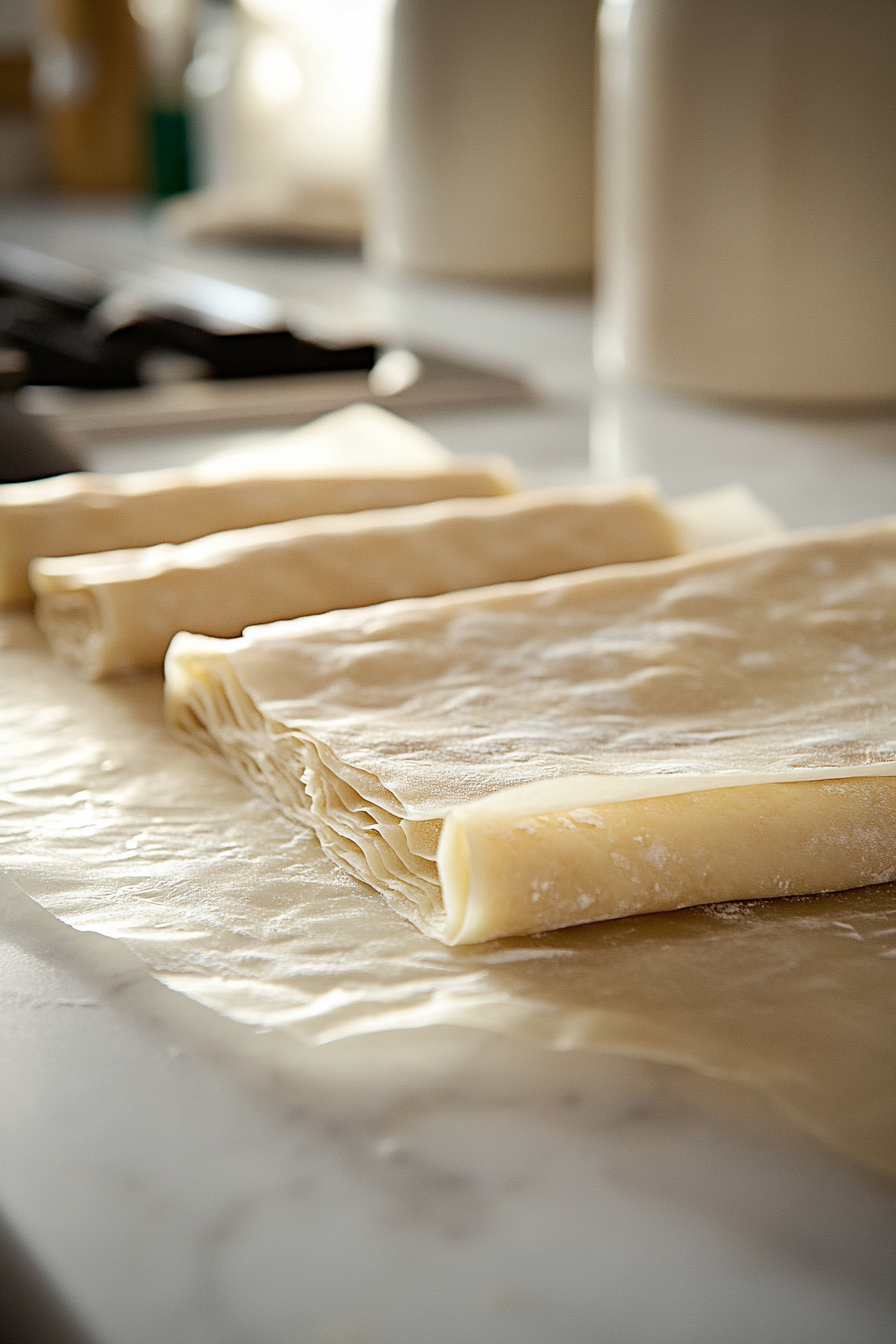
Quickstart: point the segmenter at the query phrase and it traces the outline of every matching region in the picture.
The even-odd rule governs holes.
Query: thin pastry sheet
[[[842,889],[896,878],[896,522],[795,535],[698,554],[251,628],[237,641],[180,634],[165,661],[170,721],[185,737],[209,749],[298,821],[310,822],[334,860],[382,892],[396,910],[445,943],[469,942],[722,899]],[[524,803],[497,821],[488,795],[524,785]],[[606,777],[597,798],[588,779]]]
[[[516,1036],[553,1048],[594,1050],[674,1063],[761,1090],[803,1128],[871,1169],[896,1175],[896,1034],[892,1030],[896,948],[896,887],[890,885],[821,897],[729,904],[622,920],[478,946],[451,948],[435,942],[392,913],[375,893],[330,863],[309,830],[298,828],[226,773],[171,738],[162,722],[160,678],[146,677],[99,685],[85,683],[49,653],[29,616],[0,617],[0,863],[30,894],[70,925],[121,939],[167,984],[235,1020],[313,1043],[384,1030],[453,1022]]]

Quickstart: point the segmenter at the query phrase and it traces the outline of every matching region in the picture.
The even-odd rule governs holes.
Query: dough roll
[[[216,535],[175,546],[31,562],[30,579],[37,598],[37,619],[53,648],[91,679],[140,667],[161,667],[169,641],[181,629],[218,637],[237,637],[246,626],[408,597],[418,597],[577,570],[613,562],[655,559],[681,550],[681,531],[650,481],[619,486],[525,492],[497,499],[444,501],[416,507],[301,520]]]
[[[654,482],[644,480],[609,486],[524,492],[494,499],[452,500],[394,510],[314,518],[217,534],[184,544],[32,561],[28,575],[37,597],[36,616],[53,650],[91,680],[140,668],[161,667],[169,642],[180,629],[226,639],[240,634],[245,627],[328,611],[522,580],[614,563],[653,559],[719,540],[780,530],[779,521],[742,487],[729,487],[668,505],[660,499]]]
[[[28,565],[35,557],[76,555],[183,542],[217,532],[313,516],[410,505],[448,498],[504,495],[520,486],[511,464],[503,459],[456,458],[420,429],[379,408],[364,405],[346,408],[284,435],[270,448],[270,436],[241,450],[217,454],[189,467],[111,475],[79,473],[26,483],[0,486],[0,606],[29,603]]]
[[[514,789],[501,796],[509,812],[477,804],[448,813],[441,834],[437,859],[446,914],[442,937],[450,943],[473,943],[504,936],[545,931],[573,924],[713,903],[846,890],[896,879],[896,764],[893,775],[763,781],[540,812],[529,809],[550,804],[550,786],[541,800],[513,809]]]
[[[466,942],[720,900],[842,889],[896,879],[896,678],[896,521],[760,540],[708,552],[249,628],[238,641],[179,634],[166,657],[166,709],[176,731],[210,750],[294,818],[310,823],[333,858],[384,894],[394,909],[443,942]]]

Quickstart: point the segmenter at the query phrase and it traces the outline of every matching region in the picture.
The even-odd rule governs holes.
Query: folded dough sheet
[[[334,860],[384,894],[394,909],[436,938],[454,945],[715,901],[848,889],[896,878],[896,521],[753,542],[686,556],[312,617],[251,629],[232,642],[181,633],[165,660],[169,721],[187,739],[211,750],[294,819],[310,823]]]
[[[311,516],[411,505],[439,499],[499,495],[515,490],[520,482],[506,459],[456,458],[422,430],[380,408],[364,405],[343,409],[271,441],[271,436],[245,442],[242,448],[213,455],[190,467],[110,475],[79,473],[32,482],[0,486],[0,606],[31,602],[27,565],[36,557],[81,554],[182,542],[217,532]]]
[[[84,682],[67,665],[49,656],[30,616],[0,613],[0,863],[31,895],[70,925],[121,940],[166,984],[239,1023],[314,1045],[366,1033],[450,1023],[505,1033],[553,1048],[595,1050],[672,1063],[760,1090],[806,1129],[869,1167],[896,1175],[896,1034],[892,1030],[896,945],[896,886],[890,884],[825,896],[723,904],[599,923],[502,942],[449,948],[395,915],[373,891],[327,859],[310,829],[297,826],[219,767],[175,740],[162,724],[161,679],[155,675],[102,684]]]

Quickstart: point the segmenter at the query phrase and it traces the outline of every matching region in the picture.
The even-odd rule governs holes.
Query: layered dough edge
[[[896,761],[818,770],[797,769],[759,774],[579,775],[518,786],[427,816],[410,817],[375,777],[345,764],[323,744],[261,712],[226,657],[226,642],[183,634],[174,641],[166,663],[166,713],[174,732],[218,755],[250,787],[275,802],[290,818],[313,827],[329,856],[384,896],[393,909],[427,934],[449,945],[471,944],[598,921],[713,903],[838,891],[896,880]]]

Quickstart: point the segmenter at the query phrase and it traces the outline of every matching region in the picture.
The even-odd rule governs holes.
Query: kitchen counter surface
[[[473,1030],[431,1028],[372,1036],[311,1049],[225,1021],[158,984],[123,946],[63,926],[5,878],[0,901],[0,1107],[0,1303],[34,1324],[11,1338],[126,1344],[455,1344],[678,1344],[885,1344],[896,1334],[896,1198],[892,1189],[799,1133],[754,1094],[650,1062],[541,1051]],[[9,203],[0,207],[0,239],[43,248],[88,264],[185,266],[285,295],[380,336],[524,375],[538,394],[535,406],[430,416],[423,422],[457,451],[507,451],[536,480],[653,472],[672,495],[742,480],[793,525],[849,521],[896,511],[896,415],[778,416],[700,405],[646,391],[595,386],[591,370],[591,311],[586,298],[498,292],[372,278],[348,254],[293,254],[174,244],[128,205],[105,210]],[[97,443],[90,465],[110,470],[188,460],[208,448],[207,439],[181,437]]]

